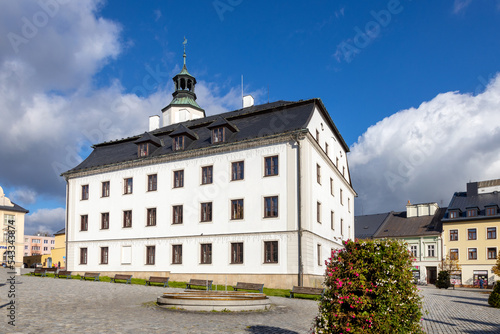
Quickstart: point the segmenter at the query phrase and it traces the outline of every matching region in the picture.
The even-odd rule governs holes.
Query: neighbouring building
[[[0,251],[2,258],[2,262],[7,263],[13,260],[15,261],[15,266],[19,268],[22,267],[23,261],[24,241],[24,220],[25,216],[29,211],[10,201],[9,197],[6,197],[1,186],[0,188],[0,217],[3,223],[2,228],[2,239],[0,245]],[[10,246],[15,246],[14,250],[8,247]],[[9,231],[14,232],[9,234]]]
[[[349,149],[320,99],[312,99],[298,102],[280,101],[254,106],[252,96],[245,96],[243,109],[210,116],[197,104],[195,91],[196,79],[187,71],[184,53],[184,65],[181,72],[173,78],[175,85],[172,102],[163,109],[163,122],[160,128],[160,116],[151,116],[149,131],[132,137],[94,145],[92,153],[79,165],[63,174],[67,182],[67,268],[74,272],[96,271],[109,275],[119,272],[132,274],[136,277],[169,275],[173,281],[194,278],[211,279],[220,284],[233,284],[237,281],[265,283],[266,287],[289,288],[293,285],[318,286],[322,283],[326,259],[330,257],[331,250],[343,247],[342,241],[354,238],[354,198],[356,194],[352,187],[346,154]]]
[[[413,274],[416,281],[427,282],[425,283],[434,284],[437,278],[437,273],[443,257],[443,245],[441,236],[442,230],[441,218],[445,215],[446,208],[441,208],[435,203],[429,203],[411,204],[409,201],[406,207],[407,211],[359,216],[355,217],[356,236],[362,238],[380,238],[397,239],[402,240],[408,244],[408,250],[412,253],[415,258],[413,269]],[[371,236],[368,232],[372,232]]]
[[[51,252],[51,261],[54,265],[59,267],[60,268],[65,268],[66,266],[66,237],[65,230],[64,228],[54,233],[55,243],[54,247]]]
[[[482,278],[488,286],[500,278],[492,272],[492,268],[496,262],[500,245],[498,234],[500,227],[500,179],[494,180],[467,183],[467,191],[454,193],[443,221],[444,247],[445,253],[453,259],[457,259],[461,267],[461,272],[455,274],[455,284],[469,286],[479,286],[479,279]]]
[[[24,256],[46,255],[50,255],[52,250],[55,246],[55,240],[54,236],[37,234],[36,236],[26,235],[24,237]]]

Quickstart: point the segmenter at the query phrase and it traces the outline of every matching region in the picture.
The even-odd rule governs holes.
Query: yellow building
[[[24,220],[25,214],[29,212],[29,211],[12,202],[5,195],[2,188],[0,186],[0,218],[3,222],[2,229],[2,233],[0,245],[0,254],[2,258],[2,262],[7,264],[8,266],[13,265],[17,268],[21,268],[23,264],[24,238]]]
[[[500,228],[500,213],[499,209],[500,201],[500,180],[492,180],[488,181],[467,183],[467,192],[456,192],[451,201],[442,223],[445,254],[449,255],[451,259],[458,259],[462,272],[452,274],[452,282],[458,285],[479,287],[481,278],[485,285],[491,285],[500,278],[492,272],[492,268],[495,264],[500,246],[498,235]]]
[[[65,268],[66,266],[66,241],[65,228],[64,228],[54,234],[55,236],[55,246],[53,250],[52,248],[51,254],[52,264],[61,268]]]

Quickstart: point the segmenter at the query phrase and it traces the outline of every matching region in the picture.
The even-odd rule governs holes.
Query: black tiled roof
[[[66,234],[65,233],[65,228],[62,229],[54,233],[54,235]]]
[[[29,213],[29,210],[27,210],[22,207],[18,205],[13,202],[10,202],[14,205],[13,207],[9,206],[0,206],[0,210],[7,211],[18,212]]]
[[[372,238],[375,233],[385,220],[388,217],[389,213],[372,214],[370,215],[355,216],[355,238],[362,239]]]
[[[500,215],[497,210],[497,215],[493,216],[486,216],[485,207],[493,205],[500,205],[500,193],[495,191],[490,193],[484,193],[472,195],[468,195],[467,192],[456,192],[453,196],[451,200],[444,218],[445,221],[455,221],[464,220],[479,219],[498,218]],[[467,212],[467,208],[471,208],[476,207],[479,209],[478,216],[474,217],[466,217]],[[461,210],[461,216],[457,218],[449,219],[449,210]]]
[[[192,141],[182,152],[195,150],[220,145],[226,145],[238,142],[288,133],[298,130],[305,129],[316,106],[323,112],[325,118],[335,133],[344,149],[348,152],[348,147],[334,124],[320,99],[312,99],[298,102],[281,101],[248,107],[234,111],[175,124],[160,128],[149,133],[163,142],[163,146],[157,148],[146,157],[138,158],[137,153],[137,146],[135,142],[142,136],[136,136],[114,141],[101,143],[93,146],[94,150],[84,161],[74,168],[62,174],[64,175],[103,166],[179,153],[173,151],[173,139],[171,135],[181,128],[186,128],[191,133],[195,134],[197,139]],[[211,144],[211,131],[208,127],[215,122],[220,122],[221,117],[239,130],[227,136],[224,143]]]
[[[399,212],[391,212],[385,221],[374,235],[374,238],[408,237],[415,236],[438,235],[442,233],[442,223],[441,221],[446,211],[446,208],[438,208],[433,216],[428,216],[412,217],[407,218],[407,211]]]

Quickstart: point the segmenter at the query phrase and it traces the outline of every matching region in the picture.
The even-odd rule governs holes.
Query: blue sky
[[[147,128],[147,116],[157,113],[171,101],[172,79],[182,65],[182,40],[187,37],[187,68],[198,80],[198,102],[210,115],[240,107],[241,74],[244,78],[244,91],[254,95],[256,102],[321,98],[352,152],[349,157],[354,188],[360,195],[356,202],[356,215],[403,209],[408,199],[414,202],[435,201],[446,207],[454,191],[464,190],[467,181],[498,178],[498,114],[500,90],[500,2],[468,0],[442,1],[274,1],[225,0],[184,2],[174,1],[112,1],[84,0],[73,3],[66,0],[44,0],[37,2],[24,0],[0,3],[0,104],[8,129],[0,135],[0,184],[10,198],[31,211],[26,223],[28,234],[43,229],[54,232],[64,225],[65,183],[57,174],[72,167],[89,154],[91,143],[138,134]]]

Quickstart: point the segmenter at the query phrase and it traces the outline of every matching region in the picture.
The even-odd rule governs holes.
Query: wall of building
[[[24,239],[24,219],[25,213],[5,210],[0,210],[0,217],[2,225],[2,232],[0,246],[0,253],[2,261],[8,262],[6,261],[10,260],[5,258],[5,252],[9,252],[9,246],[13,245],[9,241],[8,235],[7,231],[9,231],[9,225],[8,220],[12,219],[16,222],[14,223],[15,231],[15,240],[14,244],[15,250],[15,267],[21,267],[23,263]]]

